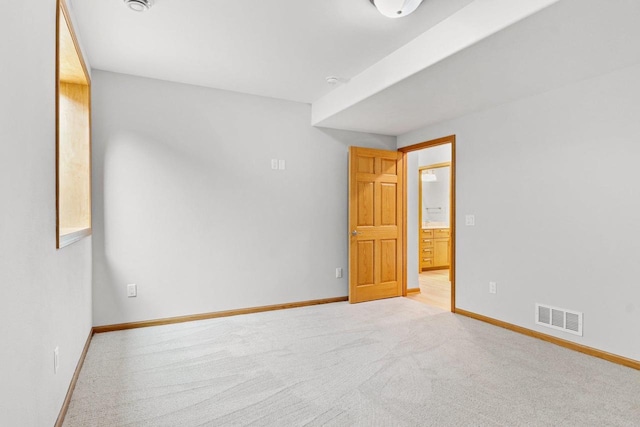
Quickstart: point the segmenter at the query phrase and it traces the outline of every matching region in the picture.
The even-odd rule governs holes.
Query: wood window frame
[[[56,130],[56,244],[56,248],[62,248],[80,240],[92,234],[91,209],[92,211],[91,178],[92,149],[91,144],[91,82],[86,63],[82,54],[67,5],[64,0],[56,0],[56,51],[55,96],[56,110],[55,114]],[[85,188],[84,208],[85,212],[83,222],[75,229],[63,226],[65,212],[64,208],[61,182],[62,166],[61,144],[63,143],[61,136],[62,127],[61,122],[61,107],[62,85],[71,83],[86,87],[86,100],[84,106],[86,110],[86,136],[87,162],[86,167],[89,171],[84,174],[86,178],[82,180],[82,184]],[[67,77],[75,73],[80,80],[85,80],[81,83],[75,82]],[[75,51],[75,58],[67,56]],[[81,119],[85,119],[84,112]],[[68,28],[68,36],[66,32]]]

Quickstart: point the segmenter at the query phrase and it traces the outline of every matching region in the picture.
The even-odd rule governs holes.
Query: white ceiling
[[[399,136],[415,129],[534,94],[640,62],[640,0],[426,0],[415,13],[403,19],[386,19],[366,0],[158,0],[148,13],[136,13],[127,9],[121,0],[70,0],[78,31],[92,68],[302,102],[313,103],[313,125]],[[330,75],[353,79],[348,83],[331,88],[324,80]],[[461,50],[454,44],[477,33],[476,41]],[[442,58],[416,69],[415,65],[433,55]]]
[[[309,103],[313,102],[331,90],[324,79],[329,75],[351,78],[473,1],[471,0],[426,0],[414,14],[401,19],[388,19],[379,14],[368,0],[157,0],[150,11],[143,13],[132,12],[119,0],[71,0],[71,6],[82,42],[92,68]]]
[[[392,135],[401,135],[419,128],[543,92],[618,69],[640,63],[640,0],[562,0],[510,27],[505,29],[454,55],[358,102],[315,124],[320,126]]]

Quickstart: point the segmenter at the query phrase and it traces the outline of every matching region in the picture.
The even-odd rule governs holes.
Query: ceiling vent
[[[583,313],[565,309],[540,304],[536,304],[536,324],[559,330],[581,336],[583,335]]]
[[[153,0],[124,0],[124,3],[132,10],[138,12],[143,12],[149,10],[153,4]]]

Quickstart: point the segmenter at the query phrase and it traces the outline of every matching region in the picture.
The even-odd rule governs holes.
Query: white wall
[[[101,325],[347,295],[348,260],[347,199],[348,145],[395,149],[396,138],[310,127],[310,105],[117,74],[94,71],[93,118],[95,223],[94,244],[94,325]],[[286,171],[271,171],[271,159],[285,159]],[[127,283],[138,284],[138,298],[126,298]],[[335,279],[335,267],[344,267],[344,278]]]
[[[419,158],[420,150],[407,153],[407,229],[407,257],[406,261],[407,265],[407,289],[419,288],[418,272],[419,266],[419,245],[418,241],[419,205],[419,184],[418,180]]]
[[[635,359],[640,359],[640,263],[636,260],[640,249],[638,214],[640,207],[640,187],[638,183],[638,167],[640,131],[640,66],[637,65],[566,87],[403,135],[397,140],[400,147],[451,134],[456,134],[457,160],[457,307]],[[584,337],[579,337],[536,326],[534,322],[534,306],[538,302],[584,312]],[[464,227],[464,214],[476,214],[476,227]],[[489,280],[498,281],[498,294],[488,294]]]
[[[450,203],[448,203],[450,188],[450,168],[444,169],[436,169],[435,172],[438,177],[438,182],[423,184],[423,204],[430,199],[424,196],[428,191],[431,195],[431,202],[427,202],[429,207],[435,206],[442,207],[441,213],[432,213],[430,221],[446,222],[448,225],[450,213]],[[427,148],[417,152],[419,157],[419,167],[422,167],[445,162],[451,162],[452,150],[451,144],[445,144]],[[442,202],[433,202],[434,197]],[[427,212],[423,211],[423,221]]]
[[[428,166],[434,164],[447,162],[451,162],[452,149],[451,144],[444,144],[433,147],[426,148],[412,153],[416,154],[418,157],[418,167]]]
[[[418,151],[409,152],[407,156],[408,165],[407,188],[407,288],[417,288],[419,285],[418,273],[419,269],[419,252],[418,237],[419,215],[419,167],[451,161],[451,144],[444,144],[438,146],[426,148]]]
[[[436,225],[445,227],[449,227],[450,217],[450,194],[451,188],[450,184],[451,170],[451,166],[446,166],[433,169],[433,173],[436,177],[436,181],[428,181],[422,183],[422,219],[423,223],[429,222],[429,225]]]
[[[56,251],[55,168],[55,27],[56,5],[54,1],[4,2],[0,25],[3,35],[0,39],[0,54],[3,60],[0,70],[0,336],[2,343],[0,355],[0,426],[52,426],[56,420],[77,363],[91,327],[91,237]],[[60,350],[60,368],[56,375],[53,370],[53,350],[57,345]]]

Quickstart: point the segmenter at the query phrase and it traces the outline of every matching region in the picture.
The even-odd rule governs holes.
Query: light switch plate
[[[283,170],[287,169],[286,168],[286,164],[285,160],[279,160],[278,169]]]
[[[130,297],[136,297],[137,295],[137,285],[135,284],[128,284],[127,287],[127,296]]]
[[[342,278],[343,276],[343,272],[342,268],[336,268],[335,274],[336,276],[336,278]]]
[[[465,218],[465,225],[468,226],[474,226],[475,224],[475,215],[466,215]]]

